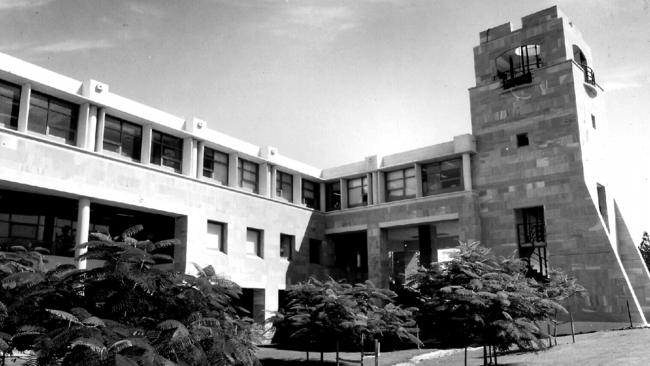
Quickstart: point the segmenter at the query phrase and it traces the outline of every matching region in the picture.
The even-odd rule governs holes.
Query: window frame
[[[316,182],[306,179],[302,179],[301,190],[301,200],[302,204],[309,208],[316,210],[320,210],[320,183]],[[313,204],[310,204],[307,199],[306,194],[310,192],[312,195],[311,200],[313,200]],[[311,185],[312,187],[311,189],[307,189],[307,185]]]
[[[227,224],[223,222],[212,220],[208,220],[207,223],[207,231],[206,231],[208,235],[215,235],[210,232],[210,227],[215,225],[219,225],[219,241],[216,246],[208,244],[207,249],[211,251],[217,251],[226,254],[228,253],[227,236]]]
[[[223,185],[228,185],[229,175],[229,167],[230,163],[229,158],[229,154],[206,146],[204,148],[202,175],[204,177],[209,178]],[[222,181],[215,176],[215,172],[218,172],[217,166],[220,169],[225,169],[225,181]],[[225,162],[215,159],[215,156],[225,157]],[[206,172],[208,173],[206,176]]]
[[[178,137],[155,130],[152,131],[151,146],[151,150],[150,163],[153,165],[159,166],[166,170],[170,170],[176,173],[182,174],[183,152],[183,138]],[[165,156],[164,149],[169,149],[177,152],[179,157],[178,159],[170,156]],[[165,138],[178,140],[176,146],[165,143]],[[169,161],[178,163],[178,170],[173,166],[164,164]],[[160,154],[158,158],[155,156],[156,146],[159,146]],[[159,136],[159,141],[157,141],[157,136]],[[161,161],[156,162],[157,158]]]
[[[259,164],[239,157],[238,160],[238,187],[250,192],[257,194],[259,193]],[[256,180],[252,181],[244,178],[244,172],[254,174]],[[254,184],[253,190],[245,186],[244,183]],[[254,171],[249,169],[245,169],[245,166],[249,166],[251,165],[255,167]]]
[[[521,134],[516,134],[516,139],[517,147],[520,148],[528,146],[530,146],[530,141],[529,134],[527,133],[519,133]]]
[[[264,258],[264,241],[263,239],[264,235],[264,231],[260,229],[250,228],[252,227],[247,227],[246,232],[246,256],[253,256],[261,258]],[[257,241],[255,244],[254,252],[249,252],[249,232],[256,233],[257,237]]]
[[[78,120],[79,106],[73,103],[36,91],[32,91],[30,97],[27,130],[31,132],[39,134],[56,141],[60,141],[68,145],[76,145],[78,130]],[[37,116],[33,111],[40,110],[45,112],[44,131],[34,128]],[[66,129],[65,127],[54,126],[55,116],[64,116],[70,122]],[[66,114],[60,111],[53,110],[53,105],[58,107],[58,109],[69,109],[70,113]],[[68,137],[62,136],[52,133],[52,130],[66,132]],[[36,104],[35,101],[45,102],[46,106]]]
[[[350,208],[358,207],[367,206],[369,201],[368,197],[369,193],[368,180],[367,174],[360,177],[348,178],[346,182],[347,198],[347,207]],[[351,202],[351,192],[358,189],[361,191],[361,203]],[[359,180],[359,185],[352,186],[351,183]]]
[[[280,241],[279,254],[280,258],[283,258],[289,261],[293,260],[293,254],[295,243],[295,236],[287,234],[280,233]],[[287,243],[285,243],[283,239],[290,241]],[[285,245],[288,245],[288,248],[285,248]]]
[[[0,117],[0,127],[17,130],[18,124],[18,117],[19,115],[22,87],[18,85],[2,80],[0,80],[0,106],[11,105],[11,110],[7,116],[9,123],[5,124],[2,120]],[[6,95],[12,93],[14,93],[13,98]]]
[[[142,142],[143,128],[141,125],[135,124],[113,116],[106,115],[104,119],[104,131],[102,143],[102,150],[112,154],[131,159],[132,161],[141,162]],[[128,127],[133,127],[139,130],[139,135],[126,135],[129,136],[133,136],[134,144],[133,156],[124,153],[123,147],[125,134],[124,129],[125,124]],[[119,123],[119,129],[120,141],[118,142],[109,140],[107,144],[117,146],[118,151],[113,151],[106,148],[107,138],[106,129],[116,130],[112,128],[109,128],[107,122],[110,121]]]
[[[431,162],[420,165],[421,174],[422,190],[423,196],[429,196],[451,192],[460,191],[464,190],[463,163],[462,158],[459,157]],[[433,191],[429,191],[428,178],[431,174],[427,174],[426,170],[430,167],[433,168],[436,164],[439,170],[435,173],[438,177],[437,181],[439,182],[440,187]],[[443,172],[456,171],[451,169],[442,170],[443,163],[457,162],[458,177],[455,177],[443,179],[442,176]],[[449,187],[443,188],[443,183],[448,182],[452,182],[457,180],[458,185],[454,187]]]
[[[338,181],[330,182],[326,183],[326,212],[334,211],[341,209],[341,183],[339,179]],[[337,188],[337,190],[334,190],[335,185]],[[338,196],[338,198],[335,197]]]
[[[281,199],[285,200],[288,202],[293,202],[293,175],[276,169],[276,178],[275,197]]]
[[[399,169],[384,172],[385,193],[386,201],[389,202],[402,200],[411,198],[415,198],[417,194],[417,182],[415,166],[410,166]],[[395,182],[399,182],[400,180],[402,183],[400,188],[395,188],[391,189],[389,183]],[[389,179],[389,175],[393,173],[397,173],[401,171],[401,177]],[[407,194],[408,182],[412,182],[412,186],[413,194]],[[401,194],[391,198],[391,191],[397,191],[401,189]],[[412,175],[407,175],[407,171],[412,171]]]

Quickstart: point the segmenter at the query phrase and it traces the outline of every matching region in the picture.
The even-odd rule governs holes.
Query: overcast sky
[[[279,153],[321,168],[339,165],[371,155],[400,151],[450,140],[455,135],[470,132],[468,88],[474,85],[472,48],[478,44],[478,33],[484,29],[510,21],[518,28],[522,16],[558,3],[593,49],[596,78],[605,89],[614,157],[611,170],[619,181],[638,190],[647,188],[650,127],[650,6],[647,0],[533,1],[462,1],[354,0],[342,1],[174,0],[0,0],[0,51],[80,80],[92,78],[109,84],[111,91],[176,115],[206,119],[210,127],[252,143],[278,147]]]

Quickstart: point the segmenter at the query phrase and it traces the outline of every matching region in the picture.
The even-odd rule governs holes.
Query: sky
[[[269,0],[0,0],[0,51],[79,80],[91,78],[108,84],[113,92],[176,115],[207,120],[209,127],[260,146],[276,146],[281,154],[323,169],[362,159],[366,156],[396,152],[451,140],[453,136],[471,132],[468,89],[475,85],[472,48],[478,44],[480,31],[510,21],[519,28],[520,17],[557,4],[581,31],[592,50],[596,79],[605,90],[612,152],[611,170],[625,201],[636,201],[632,193],[648,190],[648,178],[650,90],[650,8],[649,0],[541,0],[444,0],[432,1],[390,0],[323,0],[317,1]]]

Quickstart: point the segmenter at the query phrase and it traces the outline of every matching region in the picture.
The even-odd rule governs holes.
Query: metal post
[[[339,366],[340,365],[339,360],[339,343],[337,340],[336,345],[336,366]]]
[[[633,328],[633,325],[631,315],[629,304],[629,300],[626,300],[628,316],[629,318],[630,328]]]
[[[550,325],[551,324],[547,323],[547,331],[549,344],[549,348],[553,347],[552,346],[552,341],[551,336]]]
[[[375,338],[375,366],[379,366],[380,347],[380,343]]]
[[[360,361],[361,365],[363,365],[364,353],[364,336],[362,333],[361,337],[360,354]]]
[[[573,313],[569,312],[570,318],[571,330],[572,340],[574,344],[575,342],[575,336],[574,327],[574,323],[573,319],[572,314]]]

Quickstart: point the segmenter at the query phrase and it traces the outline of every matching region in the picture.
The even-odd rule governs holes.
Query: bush
[[[350,285],[330,279],[322,282],[312,278],[307,281],[293,286],[287,291],[288,303],[271,320],[276,330],[274,340],[280,347],[295,349],[310,349],[314,351],[334,350],[338,341],[341,349],[359,349],[361,337],[367,340],[380,340],[383,349],[395,347],[405,342],[416,344],[420,342],[406,329],[415,325],[412,316],[412,309],[405,309],[394,304],[396,294],[390,290],[377,288],[368,280],[363,284]]]
[[[30,351],[32,364],[51,365],[258,365],[252,340],[250,320],[239,316],[231,302],[239,296],[240,289],[233,283],[217,277],[212,267],[198,268],[198,276],[159,270],[154,265],[172,258],[160,252],[178,243],[174,239],[157,242],[137,241],[130,236],[142,229],[138,226],[125,231],[120,237],[114,239],[104,234],[93,234],[94,240],[81,245],[89,249],[84,258],[104,260],[103,267],[80,271],[71,265],[64,265],[44,273],[41,254],[16,247],[17,253],[0,254],[0,280],[2,284],[0,295],[1,351],[21,350]]]
[[[528,350],[543,348],[542,335],[537,323],[551,318],[557,311],[566,312],[559,302],[572,295],[584,291],[575,281],[558,271],[551,271],[547,280],[539,282],[526,276],[526,262],[510,257],[498,259],[477,243],[466,244],[461,242],[459,254],[450,262],[433,264],[429,267],[419,269],[418,273],[410,278],[409,286],[403,290],[405,298],[410,298],[412,304],[419,308],[418,321],[426,336],[433,338],[439,346],[464,347],[474,345],[491,346],[505,351],[515,344],[519,349]]]

